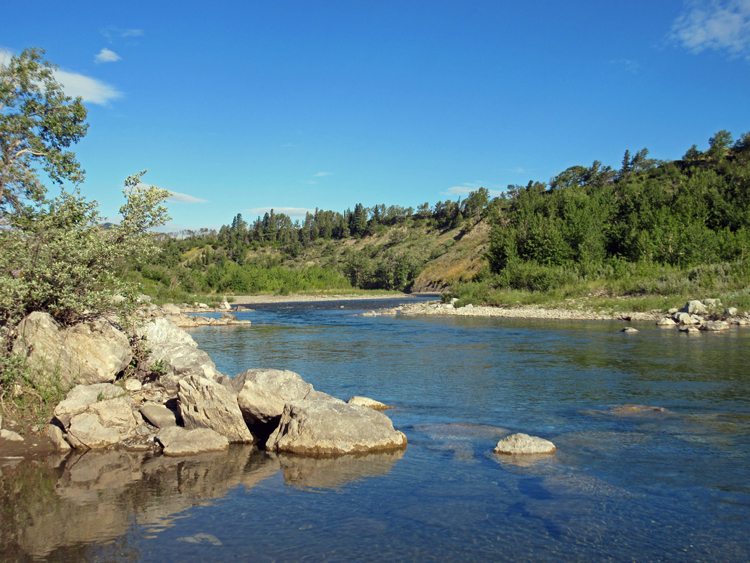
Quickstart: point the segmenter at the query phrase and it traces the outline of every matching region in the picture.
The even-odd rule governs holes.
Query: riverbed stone
[[[724,312],[726,316],[732,317],[736,317],[738,314],[738,309],[734,307],[727,307]]]
[[[371,408],[378,411],[386,410],[395,408],[396,407],[389,406],[375,400],[365,397],[359,396],[355,396],[350,398],[347,404],[356,405]]]
[[[407,440],[404,434],[394,429],[391,420],[385,415],[370,408],[347,404],[342,401],[303,400],[287,402],[278,427],[265,443],[268,450],[306,455],[332,455],[395,449],[406,447]]]
[[[555,445],[549,441],[538,437],[532,436],[522,433],[517,433],[502,439],[498,442],[494,450],[495,453],[507,455],[544,454],[553,454],[557,451]]]
[[[656,322],[657,326],[664,327],[673,327],[677,324],[676,323],[671,317],[665,316],[658,321]]]
[[[141,415],[150,423],[154,426],[161,429],[177,426],[177,422],[175,413],[165,406],[152,403],[148,403],[141,406],[140,411]]]
[[[166,303],[161,306],[161,310],[166,314],[171,315],[178,315],[182,312],[181,311],[179,307],[172,303]]]
[[[699,329],[711,332],[718,332],[722,331],[729,330],[730,326],[728,322],[722,321],[710,321],[703,323]]]
[[[67,429],[73,417],[86,411],[91,404],[99,401],[111,399],[120,396],[124,394],[124,389],[109,383],[102,383],[91,385],[78,385],[68,392],[65,399],[57,405],[54,411],[54,415],[62,424],[64,429]]]
[[[53,424],[48,424],[48,435],[56,450],[60,452],[65,452],[70,450],[71,448],[70,444],[65,440],[62,430],[58,426]]]
[[[680,332],[693,333],[699,333],[700,329],[696,326],[692,325],[684,325],[679,327]]]
[[[680,311],[685,313],[694,314],[702,314],[707,312],[707,308],[704,303],[698,300],[689,300],[686,304]]]
[[[245,422],[236,398],[226,387],[212,380],[195,375],[191,375],[179,381],[179,392],[180,410],[185,426],[190,429],[201,428],[209,428],[224,436],[231,442],[253,442],[253,437]]]
[[[628,333],[637,333],[640,332],[636,329],[632,327],[625,327],[619,332]]]
[[[6,429],[2,429],[0,432],[0,439],[11,441],[24,441],[24,438],[19,434],[11,430]]]
[[[162,429],[156,436],[156,440],[163,446],[163,453],[167,456],[180,456],[200,454],[206,452],[226,450],[229,446],[229,441],[226,437],[211,429],[205,428],[187,429],[176,426]]]

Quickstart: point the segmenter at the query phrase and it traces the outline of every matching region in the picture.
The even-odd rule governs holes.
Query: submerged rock
[[[722,321],[709,321],[702,324],[699,329],[712,332],[717,332],[722,331],[729,330],[730,326],[728,322]]]
[[[266,448],[271,451],[294,453],[305,455],[331,455],[404,448],[407,443],[406,435],[394,429],[391,420],[383,414],[369,408],[346,404],[341,401],[297,400],[286,404],[278,427],[266,442]]]
[[[386,405],[382,403],[366,397],[356,396],[350,398],[347,404],[355,405],[360,406],[371,408],[378,411],[381,411],[395,408],[395,407]]]
[[[625,327],[619,332],[628,333],[637,333],[640,332],[636,329],[632,327]]]
[[[691,333],[698,333],[701,331],[696,326],[692,325],[686,325],[684,326],[680,326],[679,330],[682,332]]]
[[[556,448],[552,442],[536,437],[521,433],[517,433],[500,440],[494,450],[495,453],[509,455],[542,454],[555,454]]]

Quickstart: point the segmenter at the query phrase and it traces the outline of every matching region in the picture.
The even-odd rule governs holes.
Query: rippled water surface
[[[86,454],[35,465],[2,465],[2,555],[8,560],[40,558],[61,561],[583,561],[750,561],[750,327],[736,327],[727,333],[689,335],[644,324],[637,334],[620,334],[621,323],[607,322],[506,320],[457,317],[357,316],[382,304],[345,302],[332,304],[266,305],[238,315],[253,321],[253,326],[197,328],[191,334],[223,372],[233,375],[251,367],[292,369],[317,388],[342,399],[361,394],[398,407],[386,412],[410,442],[405,452],[320,460],[271,455],[243,446],[225,453],[179,459],[131,453]],[[552,440],[558,448],[555,456],[516,458],[491,453],[496,441],[511,432],[522,432]],[[627,405],[659,406],[666,410],[617,410]]]

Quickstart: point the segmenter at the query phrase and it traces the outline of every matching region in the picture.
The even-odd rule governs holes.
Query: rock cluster
[[[678,327],[681,332],[693,333],[701,331],[718,332],[729,330],[730,324],[743,325],[750,324],[750,320],[747,313],[741,318],[737,309],[732,306],[721,311],[721,302],[717,299],[704,299],[703,301],[695,300],[689,300],[683,308],[670,310],[669,314],[660,318],[656,325],[662,327]]]
[[[132,358],[129,340],[115,325],[103,319],[64,330],[48,315],[36,312],[22,322],[22,340],[17,349],[39,365],[38,377],[50,377],[51,372],[45,369],[52,357],[64,368],[65,382],[79,382],[55,409],[48,435],[58,450],[86,450],[117,446],[132,450],[145,450],[161,447],[166,455],[178,456],[226,449],[229,443],[255,443],[271,451],[319,456],[396,449],[406,447],[406,436],[394,429],[390,419],[372,408],[347,403],[316,390],[296,373],[284,370],[250,369],[232,378],[220,373],[208,355],[199,349],[191,336],[166,317],[156,317],[136,331],[150,351],[146,364],[155,380],[144,382],[134,379],[116,381]],[[364,398],[358,398],[369,406],[386,405]],[[127,353],[119,349],[127,342]]]

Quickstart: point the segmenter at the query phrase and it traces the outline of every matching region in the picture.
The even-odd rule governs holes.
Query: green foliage
[[[114,275],[128,260],[149,258],[158,251],[148,230],[165,222],[168,218],[165,207],[161,205],[168,195],[167,191],[139,183],[144,172],[126,179],[124,193],[127,202],[120,209],[123,218],[120,224],[102,232],[98,227],[100,220],[96,202],[88,202],[78,193],[63,192],[48,204],[26,212],[21,216],[10,216],[12,230],[0,233],[3,251],[0,255],[0,323],[10,326],[32,311],[47,311],[62,323],[68,324],[113,309],[112,297],[119,293],[130,297],[133,305],[134,291]]]

